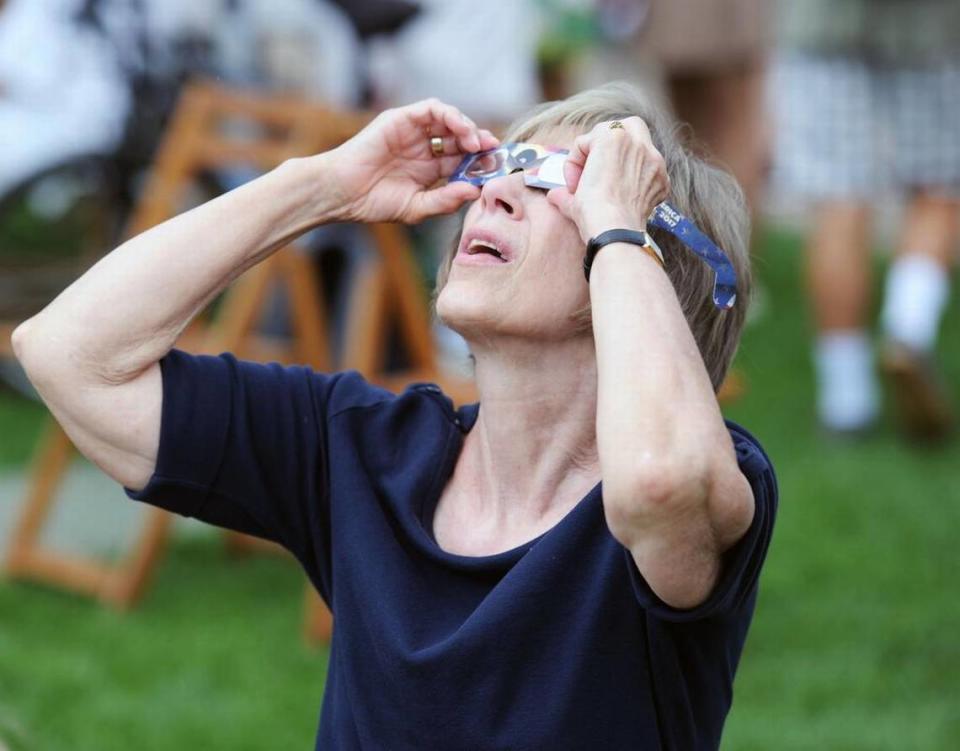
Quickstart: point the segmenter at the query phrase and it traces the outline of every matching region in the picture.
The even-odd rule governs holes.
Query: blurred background
[[[954,749],[960,737],[960,563],[956,543],[960,511],[953,401],[960,389],[960,312],[950,286],[960,226],[960,7],[956,0],[513,0],[0,0],[0,563],[0,751],[63,749],[310,748],[325,680],[329,617],[309,594],[293,560],[252,541],[145,511],[72,451],[12,359],[8,334],[123,238],[255,176],[284,159],[336,146],[380,109],[433,95],[457,105],[479,122],[498,131],[532,105],[616,78],[634,81],[675,112],[704,156],[727,166],[741,182],[755,217],[753,252],[758,289],[735,368],[721,395],[725,413],[757,434],[778,468],[782,505],[722,747],[726,749]],[[371,380],[396,386],[407,380],[435,380],[461,401],[472,398],[465,346],[428,315],[433,272],[452,231],[448,219],[413,228],[335,226],[318,229],[230,288],[182,342],[185,348],[364,371]]]

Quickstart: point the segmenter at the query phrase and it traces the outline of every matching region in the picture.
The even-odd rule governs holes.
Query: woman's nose
[[[502,211],[513,219],[519,219],[523,214],[522,199],[524,187],[522,174],[518,171],[517,173],[506,175],[489,180],[482,186],[480,199],[482,208],[485,212],[495,213]]]

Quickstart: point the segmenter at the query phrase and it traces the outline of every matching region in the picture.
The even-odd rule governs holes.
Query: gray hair
[[[698,157],[690,148],[687,130],[680,127],[637,88],[627,83],[612,83],[585,91],[563,100],[541,104],[508,128],[504,141],[532,141],[538,134],[560,129],[583,134],[601,122],[638,116],[647,124],[654,144],[663,156],[671,185],[669,201],[727,253],[737,273],[737,302],[732,309],[720,310],[712,302],[714,272],[670,234],[658,228],[651,229],[651,235],[664,252],[666,272],[675,289],[682,309],[696,342],[715,390],[719,389],[738,346],[751,290],[749,248],[750,222],[742,191],[736,182],[728,173]],[[457,247],[456,239],[439,266],[435,294],[445,286]],[[587,306],[574,314],[572,324],[581,332],[592,330],[591,307]]]

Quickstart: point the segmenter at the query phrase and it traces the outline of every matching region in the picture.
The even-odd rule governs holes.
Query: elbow
[[[40,346],[38,340],[38,335],[34,319],[29,319],[16,327],[12,333],[10,342],[13,353],[29,382],[39,391],[42,380],[46,377],[42,366],[44,362],[50,363],[48,359],[39,354]]]
[[[42,384],[53,380],[62,374],[65,355],[61,348],[52,344],[51,338],[47,330],[42,327],[36,316],[16,326],[11,336],[11,345],[14,355],[30,382],[39,390]]]
[[[17,325],[12,332],[10,342],[15,356],[20,360],[25,347],[27,339],[29,335],[29,328],[32,326],[33,318],[24,321]]]
[[[23,322],[14,329],[11,335],[10,344],[14,355],[18,361],[22,360],[26,334],[25,328],[28,322]]]
[[[55,319],[37,321],[41,313],[17,326],[11,336],[11,345],[15,356],[31,383],[39,389],[42,382],[62,381],[78,383],[82,381],[100,385],[121,385],[138,376],[159,358],[152,359],[112,356],[102,348],[91,350],[91,341],[78,342],[73,329],[68,334],[63,324]]]
[[[24,370],[29,376],[30,351],[33,346],[31,342],[32,336],[30,331],[33,324],[33,319],[28,319],[17,326],[12,332],[10,342],[14,356],[20,364]]]
[[[611,533],[619,542],[630,549],[645,532],[691,517],[704,508],[708,497],[710,477],[706,467],[700,467],[694,462],[679,462],[668,460],[648,460],[617,476],[603,477],[603,493],[605,513]]]

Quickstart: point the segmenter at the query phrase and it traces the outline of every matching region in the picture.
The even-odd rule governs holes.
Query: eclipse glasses
[[[518,142],[502,143],[498,148],[467,155],[452,174],[450,181],[461,181],[480,186],[492,179],[522,171],[525,186],[547,190],[565,186],[564,164],[569,154],[568,150],[535,144]],[[715,273],[712,301],[720,310],[732,308],[736,300],[736,272],[726,253],[721,249],[690,220],[665,200],[656,206],[647,221],[647,228],[659,228],[673,235],[686,247],[705,262]]]

